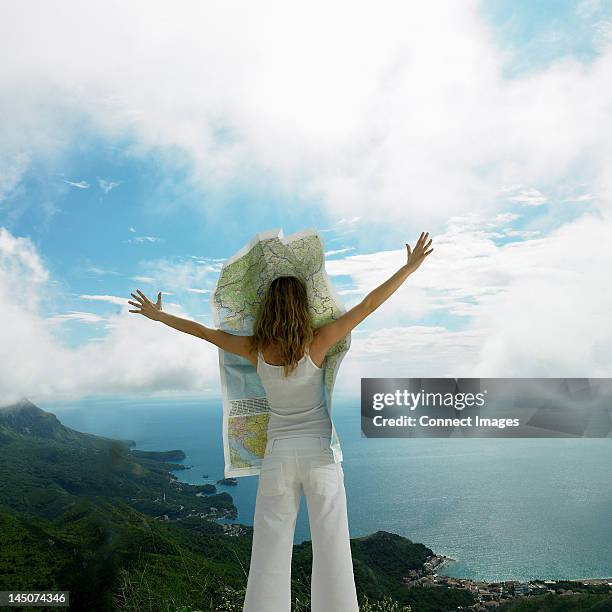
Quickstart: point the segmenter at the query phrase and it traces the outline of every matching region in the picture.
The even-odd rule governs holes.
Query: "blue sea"
[[[334,421],[341,441],[351,538],[381,530],[396,533],[455,559],[437,573],[458,577],[487,580],[570,579],[612,577],[612,439],[368,439],[361,436],[359,401],[334,397]],[[190,483],[214,482],[223,477],[222,420],[221,400],[201,399],[174,401],[145,400],[139,401],[89,399],[75,403],[37,403],[43,409],[54,413],[64,424],[77,430],[115,438],[136,440],[138,450],[182,450],[187,454],[184,463],[192,469],[175,472],[180,480]],[[238,478],[238,486],[218,486],[218,490],[230,493],[239,512],[237,521],[252,526],[257,476]],[[296,526],[295,543],[310,539],[306,504],[303,496]]]

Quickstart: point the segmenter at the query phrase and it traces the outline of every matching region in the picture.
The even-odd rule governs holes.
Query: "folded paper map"
[[[272,280],[280,276],[295,275],[306,283],[311,315],[315,328],[337,318],[346,311],[329,279],[325,269],[323,242],[317,230],[308,229],[283,237],[282,228],[259,233],[223,265],[218,282],[211,296],[211,308],[215,327],[236,335],[251,335],[259,307]],[[265,392],[255,367],[244,357],[219,349],[219,361],[223,407],[223,440],[226,478],[259,474],[267,439],[267,430],[270,412]],[[350,346],[351,335],[347,334],[329,350],[323,363],[326,405],[331,419],[332,413],[332,393],[339,365]],[[342,452],[336,429],[332,420],[331,448],[336,462],[342,461]]]

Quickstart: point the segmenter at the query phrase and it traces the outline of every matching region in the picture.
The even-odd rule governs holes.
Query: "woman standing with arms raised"
[[[329,349],[349,333],[396,291],[433,250],[427,233],[422,233],[414,250],[407,244],[407,262],[386,281],[372,291],[358,304],[335,320],[315,329],[310,316],[306,286],[296,276],[279,276],[271,282],[259,311],[251,336],[238,336],[163,312],[160,292],[154,304],[139,291],[129,303],[140,308],[132,311],[208,341],[225,350],[247,358],[256,368],[265,389],[271,413],[267,431],[268,437],[261,468],[256,499],[251,560],[243,612],[291,612],[291,565],[294,531],[302,490],[306,497],[312,539],[313,559],[311,587],[311,612],[355,612],[359,610],[353,573],[343,469],[340,462],[336,463],[331,448],[331,420],[324,400],[322,364]]]

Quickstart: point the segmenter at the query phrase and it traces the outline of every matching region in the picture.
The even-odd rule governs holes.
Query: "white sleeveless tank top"
[[[286,377],[283,366],[277,366],[266,363],[261,352],[258,353],[257,372],[265,389],[270,410],[270,415],[267,433],[268,440],[281,437],[289,437],[309,435],[325,436],[331,439],[332,425],[326,404],[323,379],[324,369],[316,366],[307,351],[299,361],[295,370]]]

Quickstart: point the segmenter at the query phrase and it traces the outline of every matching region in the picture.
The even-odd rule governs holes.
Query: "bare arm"
[[[155,320],[163,323],[179,331],[201,338],[205,337],[207,328],[200,323],[162,311],[160,311],[157,315]]]
[[[362,301],[335,320],[328,323],[318,329],[316,339],[313,343],[313,348],[318,354],[322,358],[330,348],[345,336],[390,297],[421,264],[427,255],[433,252],[433,248],[427,251],[432,242],[431,238],[426,244],[429,233],[422,232],[413,252],[406,242],[408,262],[399,268],[391,277],[369,293]]]
[[[397,290],[414,270],[410,269],[407,264],[404,264],[388,279],[369,293],[363,300],[369,307],[370,313],[373,312]]]
[[[240,336],[228,333],[224,331],[207,327],[195,321],[173,315],[162,310],[161,296],[160,292],[156,303],[152,303],[143,293],[137,290],[139,295],[131,294],[139,303],[128,301],[129,303],[139,307],[139,310],[132,310],[128,311],[142,314],[152,320],[158,321],[180,331],[208,341],[222,349],[248,358],[250,357],[250,345],[248,336]]]

